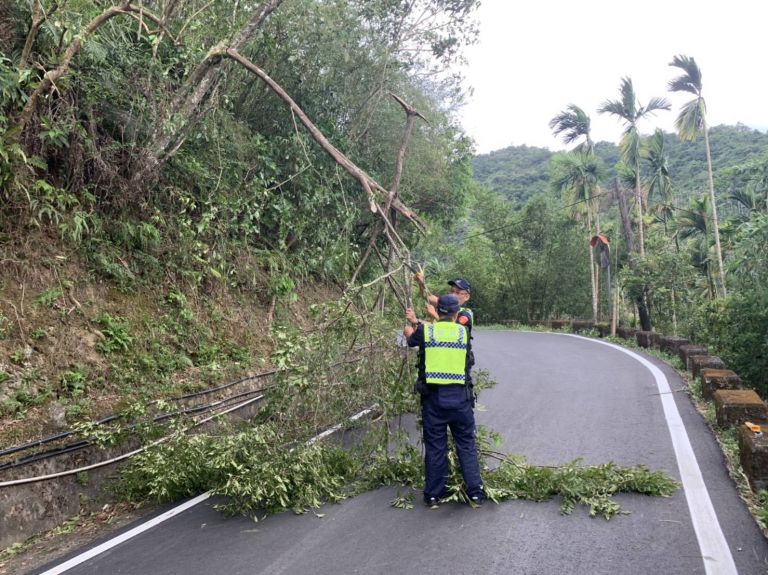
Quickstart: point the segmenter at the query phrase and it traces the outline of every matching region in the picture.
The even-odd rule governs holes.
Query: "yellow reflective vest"
[[[426,383],[442,385],[465,384],[466,357],[467,353],[468,335],[467,329],[459,324],[447,321],[424,324],[424,367]]]

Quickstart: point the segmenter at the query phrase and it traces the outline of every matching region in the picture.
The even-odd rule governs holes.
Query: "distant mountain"
[[[522,206],[531,196],[547,190],[549,179],[549,161],[556,152],[543,148],[524,146],[509,147],[486,154],[476,156],[473,161],[475,178],[489,189],[506,198],[518,207]],[[735,126],[720,125],[710,129],[710,141],[714,171],[745,163],[751,160],[768,155],[768,134],[739,124]],[[706,190],[707,180],[705,148],[702,137],[693,142],[680,141],[676,134],[665,133],[665,146],[670,174],[679,195],[683,197]],[[596,154],[603,159],[611,179],[614,173],[613,169],[620,156],[617,145],[609,142],[600,142],[595,145]]]
[[[510,147],[475,157],[473,163],[475,178],[489,189],[504,197],[517,206],[522,206],[532,195],[546,190],[549,182],[548,165],[553,152],[545,148],[531,147],[523,145]]]

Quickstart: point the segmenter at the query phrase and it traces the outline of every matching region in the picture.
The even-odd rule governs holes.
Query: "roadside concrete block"
[[[623,326],[619,326],[617,329],[617,335],[625,340],[634,339],[637,331],[636,329]]]
[[[754,390],[736,389],[738,390],[717,390],[714,394],[714,399],[717,424],[724,428],[743,424],[746,420],[755,423],[768,420],[768,408]]]
[[[570,325],[570,320],[551,320],[551,325],[552,329],[559,330],[563,330],[566,326]]]
[[[692,371],[693,367],[693,362],[694,358],[702,358],[707,357],[707,356],[706,352],[703,353],[695,354],[687,356],[685,366],[688,371]]]
[[[637,331],[635,334],[637,345],[643,348],[647,348],[651,347],[651,336],[652,332],[648,331]]]
[[[689,367],[694,379],[697,379],[700,375],[702,369],[706,368],[721,369],[725,369],[726,366],[722,359],[716,356],[702,355],[697,355],[689,357]]]
[[[652,347],[656,349],[660,349],[660,341],[662,336],[663,335],[657,332],[651,332],[650,338],[650,342],[651,346]]]
[[[678,354],[684,366],[688,369],[688,357],[695,355],[707,355],[707,348],[703,346],[699,345],[687,344],[689,345],[681,345],[678,349]]]
[[[712,400],[715,390],[739,389],[741,386],[741,379],[736,373],[728,369],[717,369],[706,367],[701,370],[700,375],[702,395],[705,399]]]
[[[690,341],[685,338],[677,336],[660,336],[660,344],[659,346],[661,350],[677,356],[680,346],[685,345],[689,345]]]
[[[755,492],[768,488],[768,434],[764,431],[759,434],[752,432],[749,428],[744,425],[740,425],[738,436],[741,466],[749,481],[750,485]],[[760,422],[754,421],[753,423],[760,424],[765,430],[765,421]],[[720,391],[716,393],[724,393],[724,391]]]
[[[598,331],[599,337],[603,338],[609,336],[610,334],[611,327],[609,323],[601,323],[596,323],[595,327]]]
[[[591,320],[572,320],[572,329],[574,333],[577,333],[593,329],[595,326],[595,322]]]

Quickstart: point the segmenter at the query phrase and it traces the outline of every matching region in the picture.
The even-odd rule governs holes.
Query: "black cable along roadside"
[[[172,402],[198,397],[226,389],[244,382],[251,381],[277,373],[280,370],[275,369],[236,380],[220,386],[209,388],[204,390],[162,400]],[[70,430],[24,444],[0,450],[0,457],[2,457],[51,443],[78,433],[74,430]],[[96,425],[103,425],[109,423],[118,419],[123,416],[117,414],[113,414],[95,422]],[[155,405],[161,401],[156,399],[147,403],[147,406]],[[184,411],[172,413],[175,414],[184,413]],[[164,414],[169,417],[173,414]],[[1,464],[0,469],[5,468]]]
[[[88,438],[56,448],[26,456],[7,463],[0,464],[0,471],[14,468],[81,450],[96,443]],[[157,422],[171,418],[192,413],[200,413],[221,407],[247,396],[267,392],[276,386],[271,385],[254,390],[250,390],[211,403],[198,405],[185,409],[156,416],[152,421]],[[168,399],[163,401],[177,401],[206,395],[229,388],[241,383],[258,379],[284,371],[283,369],[274,369],[236,380],[226,384]],[[78,433],[74,429],[21,445],[16,446],[0,451],[0,457],[45,445]],[[119,419],[122,415],[111,415],[95,422],[99,426]],[[359,356],[351,360],[344,360],[333,363],[328,367],[332,368],[342,364],[361,361],[363,357]],[[367,346],[359,346],[348,351],[359,352]],[[146,405],[153,405],[162,401],[155,399]],[[127,430],[135,429],[140,424],[132,424]]]

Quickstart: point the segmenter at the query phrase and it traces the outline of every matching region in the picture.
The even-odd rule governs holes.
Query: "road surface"
[[[690,401],[675,370],[656,359],[593,340],[562,334],[515,332],[475,332],[477,367],[489,370],[498,384],[481,395],[477,421],[503,434],[505,452],[523,455],[533,464],[558,465],[581,457],[584,464],[614,463],[662,469],[684,485],[669,499],[627,494],[616,497],[626,514],[609,520],[590,518],[581,506],[570,516],[560,516],[559,501],[488,503],[478,509],[452,503],[433,511],[419,506],[411,510],[397,510],[389,506],[395,490],[382,489],[299,516],[287,513],[256,523],[246,518],[222,518],[207,500],[101,553],[81,549],[69,564],[61,560],[37,573],[102,574],[350,574],[628,574],[768,574],[768,546],[729,478],[719,446]]]

